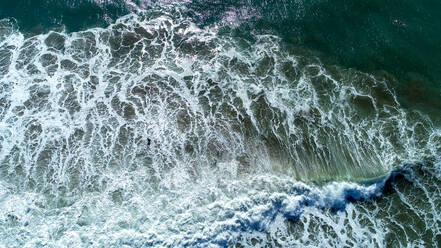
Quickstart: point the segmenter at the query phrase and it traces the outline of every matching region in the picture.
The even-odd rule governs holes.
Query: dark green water
[[[360,1],[340,0],[220,1],[109,1],[1,0],[0,5],[0,234],[0,247],[151,247],[441,247],[441,1],[379,0]]]
[[[71,1],[73,0],[61,1],[54,0],[44,1],[21,0],[17,1],[2,1],[0,4],[0,14],[1,18],[15,18],[20,28],[27,33],[34,34],[44,32],[53,29],[59,30],[65,27],[67,31],[78,31],[90,27],[107,25],[118,17],[129,13],[123,1],[119,2],[105,1],[103,5],[99,5],[92,1]]]
[[[186,4],[193,12],[194,20],[202,26],[210,25],[223,20],[228,13],[235,13],[237,17],[236,22],[238,34],[245,35],[250,32],[255,33],[268,33],[280,35],[288,43],[317,53],[321,58],[348,68],[355,68],[368,73],[385,74],[396,79],[396,88],[404,106],[433,112],[437,116],[441,107],[440,95],[441,91],[441,23],[439,19],[441,15],[441,2],[435,0],[409,1],[394,0],[384,1],[379,0],[361,1],[340,0],[330,1],[326,0],[296,1],[260,1],[194,1]],[[33,34],[43,32],[53,29],[59,30],[63,28],[70,32],[97,26],[104,27],[121,16],[137,10],[131,5],[127,5],[124,1],[104,1],[100,4],[86,0],[53,1],[5,0],[0,3],[0,18],[15,18],[23,31]],[[142,9],[148,9],[158,1],[133,1]],[[394,23],[398,18],[407,26],[403,27]]]

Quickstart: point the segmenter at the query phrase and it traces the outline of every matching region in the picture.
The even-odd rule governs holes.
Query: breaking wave
[[[70,247],[223,247],[238,244],[256,246],[281,234],[288,245],[349,245],[358,244],[384,246],[389,228],[381,218],[369,218],[382,211],[362,211],[370,206],[381,204],[374,201],[384,190],[394,186],[397,168],[407,164],[431,164],[425,169],[438,171],[436,162],[441,150],[441,133],[424,114],[403,110],[388,84],[392,79],[386,75],[372,75],[324,64],[306,51],[299,51],[283,43],[277,36],[259,35],[246,39],[223,26],[197,27],[179,8],[172,7],[124,16],[106,28],[94,28],[71,34],[55,32],[28,37],[19,32],[12,20],[0,21],[0,206],[0,238],[7,247],[65,246]],[[293,239],[297,229],[304,235]],[[436,221],[434,230],[440,230]]]

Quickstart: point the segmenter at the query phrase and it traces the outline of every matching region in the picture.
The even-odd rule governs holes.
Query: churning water
[[[91,28],[76,32],[50,31],[31,36],[20,31],[14,19],[3,19],[0,26],[0,247],[293,247],[357,246],[364,247],[407,246],[440,246],[441,234],[440,197],[441,169],[441,129],[423,112],[402,107],[392,85],[395,79],[386,73],[371,74],[326,63],[310,52],[288,45],[278,35],[253,33],[243,37],[227,24],[232,15],[217,25],[198,26],[182,6],[166,5],[121,17],[105,28]]]

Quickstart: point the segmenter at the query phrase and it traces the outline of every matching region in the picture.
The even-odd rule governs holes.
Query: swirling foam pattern
[[[305,51],[297,51],[285,45],[276,36],[255,35],[250,39],[241,38],[228,28],[213,26],[200,29],[179,8],[171,7],[123,17],[107,28],[95,28],[69,34],[53,32],[26,38],[9,19],[0,22],[0,177],[0,243],[7,247],[157,247],[298,246],[302,247],[339,246],[439,245],[440,235],[439,197],[440,167],[437,158],[441,150],[441,133],[424,114],[405,111],[398,102],[385,77],[371,75],[324,64]]]

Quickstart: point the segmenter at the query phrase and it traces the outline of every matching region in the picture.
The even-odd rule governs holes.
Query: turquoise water
[[[440,216],[441,144],[440,114],[441,72],[439,66],[441,42],[440,26],[441,4],[436,1],[298,1],[188,1],[180,3],[169,1],[1,1],[0,11],[0,245],[7,247],[333,247],[439,247],[441,238]]]

